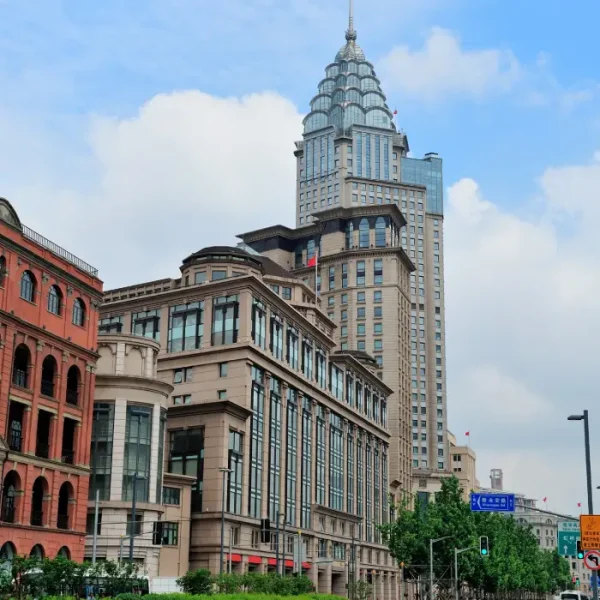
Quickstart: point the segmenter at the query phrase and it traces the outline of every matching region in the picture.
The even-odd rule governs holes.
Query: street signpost
[[[581,544],[582,550],[593,550],[600,549],[600,515],[581,515],[580,518]]]
[[[596,571],[600,570],[600,551],[596,550],[593,550],[586,553],[584,557],[584,564],[587,568],[591,570]]]
[[[474,512],[515,512],[515,494],[501,493],[496,494],[492,493],[476,493],[472,492],[470,499],[471,510]]]
[[[564,557],[575,557],[577,554],[577,542],[580,538],[580,532],[579,523],[576,521],[558,521],[558,548],[559,554]]]

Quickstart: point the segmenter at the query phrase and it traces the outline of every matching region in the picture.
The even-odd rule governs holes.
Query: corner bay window
[[[287,421],[286,444],[287,449],[285,470],[286,476],[285,494],[286,498],[285,506],[286,510],[287,520],[292,526],[296,526],[296,500],[297,478],[297,465],[296,461],[297,457],[298,419],[298,395],[296,389],[289,387],[287,393]]]
[[[332,413],[330,416],[329,453],[329,507],[336,510],[343,511],[343,443],[342,420],[338,415]]]
[[[99,332],[104,333],[121,333],[123,325],[123,320],[122,316],[116,316],[114,317],[107,317],[99,320]]]
[[[171,430],[170,435],[169,460],[169,473],[188,475],[197,478],[192,487],[191,507],[193,512],[200,512],[202,508],[203,474],[204,448],[204,432],[203,428],[190,428],[186,430]]]
[[[272,312],[270,322],[270,350],[274,357],[280,360],[283,358],[283,319],[278,315]]]
[[[212,333],[211,342],[213,346],[217,346],[231,344],[237,342],[239,327],[239,300],[238,295],[232,295],[213,298]]]
[[[313,350],[311,342],[305,338],[302,343],[302,371],[307,379],[312,379],[313,371]]]
[[[282,433],[281,429],[282,421],[281,382],[273,376],[270,380],[270,402],[269,449],[268,514],[271,522],[276,522],[278,511],[279,513],[280,497],[281,461],[281,437]]]
[[[341,400],[343,397],[343,371],[331,363],[330,368],[330,391],[336,398]]]
[[[323,406],[317,406],[317,413],[316,436],[316,449],[317,453],[316,458],[316,504],[325,505],[325,472],[326,462],[325,449],[326,445],[325,438],[326,425],[325,420],[325,412]]]
[[[90,464],[91,472],[89,490],[89,500],[95,500],[97,490],[99,490],[99,500],[110,500],[110,495],[112,460],[114,413],[114,403],[94,403],[93,413],[91,445],[92,450]]]
[[[156,309],[143,312],[133,313],[132,316],[132,334],[145,337],[159,341],[160,337],[160,309]]]
[[[229,431],[229,462],[228,467],[230,470],[228,481],[228,493],[227,512],[241,515],[242,507],[242,498],[243,472],[242,468],[243,462],[243,434],[236,431]]]
[[[169,308],[168,352],[176,352],[200,348],[203,340],[204,326],[204,301],[197,302],[173,306]]]
[[[292,326],[288,324],[286,338],[287,336],[287,340],[286,360],[291,367],[298,370],[298,352],[299,340],[298,331]]]
[[[147,502],[149,497],[150,462],[152,429],[152,408],[133,405],[128,405],[126,419],[125,448],[123,471],[123,480],[122,501],[132,500],[134,484],[136,488],[136,501],[141,502]]]
[[[325,389],[327,385],[326,357],[324,352],[321,348],[317,348],[315,353],[316,361],[316,380],[319,386]]]
[[[266,306],[259,300],[255,298],[253,299],[252,314],[252,336],[253,342],[261,348],[265,349],[266,345],[266,313],[267,315]]]
[[[311,399],[304,396],[302,408],[302,459],[301,466],[302,470],[300,479],[301,489],[301,521],[300,526],[305,529],[311,528],[312,486],[312,424],[313,420]]]

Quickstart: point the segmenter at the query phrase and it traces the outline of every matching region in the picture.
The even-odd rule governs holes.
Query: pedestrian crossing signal
[[[490,556],[489,555],[489,541],[487,536],[481,536],[480,539],[480,555],[484,557]]]
[[[577,540],[576,542],[577,546],[577,558],[579,559],[583,559],[584,557],[584,553],[582,549],[581,540]]]

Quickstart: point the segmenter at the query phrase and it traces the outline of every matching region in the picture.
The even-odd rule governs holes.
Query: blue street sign
[[[515,498],[514,494],[498,493],[499,494],[489,493],[471,493],[471,510],[475,512],[514,512],[515,508]]]

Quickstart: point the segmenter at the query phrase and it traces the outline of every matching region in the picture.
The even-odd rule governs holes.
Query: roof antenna
[[[357,39],[357,34],[354,28],[354,0],[349,0],[349,24],[348,29],[346,32],[346,40],[348,41]]]

